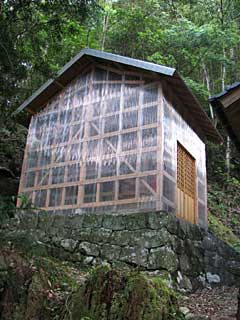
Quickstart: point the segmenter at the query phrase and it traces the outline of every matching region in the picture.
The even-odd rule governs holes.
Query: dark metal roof
[[[81,51],[72,59],[66,64],[63,67],[57,74],[56,79],[51,79],[46,82],[27,99],[25,100],[15,112],[16,114],[23,110],[41,94],[51,85],[53,85],[55,81],[59,78],[71,67],[75,64],[85,55],[114,62],[145,70],[169,76],[173,76],[175,69],[156,64],[148,62],[122,56],[92,49],[87,48]]]
[[[231,85],[226,86],[225,88],[226,89],[221,92],[217,94],[216,94],[209,98],[210,103],[211,102],[215,100],[224,96],[229,93],[233,90],[239,87],[240,87],[240,82],[236,82]]]
[[[48,100],[61,90],[88,65],[94,61],[105,61],[130,67],[139,69],[159,75],[167,78],[170,84],[176,92],[180,92],[179,96],[181,96],[182,101],[185,106],[186,110],[192,114],[192,116],[196,118],[196,124],[193,129],[198,133],[200,137],[204,140],[208,139],[215,142],[221,142],[222,138],[195,97],[175,69],[152,63],[105,52],[91,49],[84,49],[71,60],[59,71],[54,79],[50,79],[44,84],[26,100],[25,100],[15,112],[17,114],[25,109],[33,113],[38,111],[45,106]]]
[[[226,87],[225,90],[220,93],[213,96],[209,99],[210,102],[217,114],[224,127],[232,141],[240,153],[240,93],[239,95],[240,82],[235,82],[235,83]],[[226,106],[226,99],[229,101]]]

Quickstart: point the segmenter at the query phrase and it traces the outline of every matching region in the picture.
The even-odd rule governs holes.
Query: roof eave
[[[157,74],[168,77],[171,79],[179,79],[181,85],[188,90],[190,98],[192,99],[193,103],[197,105],[202,115],[202,120],[206,125],[208,127],[209,135],[205,134],[206,138],[205,140],[211,140],[218,143],[222,141],[220,134],[219,134],[193,94],[182,79],[178,74],[175,69],[151,63],[110,53],[91,49],[85,49],[80,52],[71,60],[59,71],[54,79],[51,79],[46,82],[27,99],[20,106],[14,113],[15,115],[25,109],[34,113],[46,105],[47,101],[64,87],[89,64],[92,63],[93,58],[117,63]]]
[[[224,107],[222,106],[221,99],[223,97],[227,94],[229,93],[229,91],[234,89],[240,86],[240,83],[237,83],[233,85],[226,88],[226,90],[225,90],[219,94],[213,96],[209,98],[209,101],[216,112],[218,117],[222,123],[229,136],[233,142],[239,152],[240,152],[240,143],[239,139],[235,133],[235,132],[230,124],[230,123],[227,116],[224,111]]]
[[[174,68],[167,67],[148,62],[143,61],[105,52],[87,48],[81,51],[73,58],[69,62],[63,66],[54,79],[50,79],[46,82],[27,99],[22,103],[18,109],[16,109],[14,113],[15,115],[27,108],[51,85],[58,81],[63,74],[80,61],[83,56],[87,56],[100,59],[106,60],[141,69],[168,76],[173,76],[175,72]],[[60,86],[59,90],[62,88]]]

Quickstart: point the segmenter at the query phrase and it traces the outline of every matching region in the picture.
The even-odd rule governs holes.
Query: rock
[[[168,226],[169,224],[169,220],[171,219],[170,214],[169,214],[165,212],[150,212],[146,214],[147,224],[150,229],[156,229],[156,230],[160,229],[165,226]]]
[[[206,278],[209,284],[214,284],[212,283],[216,284],[221,282],[221,279],[219,275],[217,274],[213,274],[209,272],[206,273]]]
[[[188,239],[198,241],[202,241],[203,237],[205,233],[199,226],[189,223],[186,221],[182,219],[178,219],[177,226],[177,231],[174,232],[178,235],[179,238],[183,239]]]
[[[131,232],[127,230],[122,230],[120,231],[113,231],[110,237],[109,238],[109,243],[111,244],[115,244],[123,246],[128,246],[129,244],[132,232]]]
[[[191,270],[190,262],[188,256],[185,254],[181,255],[179,258],[180,268],[182,272],[187,273]]]
[[[112,234],[112,232],[113,231],[102,228],[101,228],[94,230],[94,232],[91,232],[91,237],[87,239],[92,241],[90,242],[97,243],[105,243],[109,242],[109,239]]]
[[[165,271],[171,275],[174,280],[177,276],[176,271],[181,272],[181,279],[178,284],[179,288],[188,290],[210,285],[205,276],[206,272],[213,275],[219,275],[222,284],[240,283],[240,255],[226,245],[211,234],[201,229],[164,212],[146,212],[126,214],[76,213],[80,210],[71,210],[66,213],[64,211],[51,213],[41,212],[32,210],[24,212],[20,211],[14,222],[10,220],[0,230],[0,235],[6,239],[6,231],[11,235],[8,241],[18,238],[18,242],[21,247],[27,234],[28,242],[34,250],[42,247],[47,254],[67,260],[76,261],[79,265],[89,256],[92,263],[101,264],[101,259],[112,264],[134,267],[138,266],[147,271]],[[216,279],[212,281],[210,275],[210,281],[214,286]],[[199,275],[203,275],[204,280],[200,280]]]
[[[141,213],[141,212],[137,214],[137,220],[136,218],[136,214],[131,214],[125,215],[125,219],[126,229],[131,231],[134,230],[145,229],[146,227],[146,213]]]
[[[101,256],[103,259],[107,259],[111,261],[118,260],[119,260],[121,249],[121,247],[114,245],[105,244],[101,246]]]
[[[66,228],[67,222],[67,216],[63,214],[58,214],[60,215],[56,215],[54,216],[53,214],[52,218],[54,219],[54,227],[59,229],[62,230]]]
[[[232,273],[237,275],[240,276],[240,263],[239,261],[231,260],[229,261],[228,261],[226,265],[227,269],[231,271]]]
[[[202,273],[197,277],[197,279],[196,280],[200,283],[202,287],[207,287],[208,286],[206,276],[206,274]]]
[[[185,292],[190,292],[194,289],[193,288],[191,281],[187,276],[183,275],[183,277],[179,284],[179,288],[182,289],[184,289]]]
[[[189,257],[193,256],[199,259],[199,261],[203,261],[204,254],[204,250],[202,246],[202,242],[200,241],[196,241],[188,239],[186,240],[185,241],[185,249],[186,253]]]
[[[91,265],[94,259],[94,257],[88,256],[90,257],[86,257],[83,261],[83,264],[86,265]]]
[[[148,267],[148,250],[134,247],[126,247],[121,249],[120,257],[119,259],[120,261],[144,267]]]
[[[93,233],[91,228],[82,228],[84,229],[72,230],[72,235],[71,235],[74,240],[76,240],[90,242],[92,241],[93,235],[92,235]]]
[[[126,222],[125,220],[126,216],[124,215],[118,214],[107,214],[105,215],[104,215],[102,224],[103,228],[115,231],[124,230],[125,230],[126,226]]]
[[[219,256],[217,252],[214,252],[216,253],[206,251],[205,253],[204,262],[207,268],[208,266],[213,267],[218,269],[220,268],[224,269],[226,266],[226,260]]]
[[[81,230],[82,226],[83,228],[84,214],[76,214],[74,215],[69,216],[67,220],[67,225],[68,223],[69,228],[76,230]]]
[[[33,211],[23,210],[21,209],[16,211],[16,218],[18,219],[19,223],[19,225],[23,230],[36,229],[38,225],[38,211]]]
[[[176,271],[178,267],[178,262],[177,255],[173,252],[171,248],[164,246],[166,247],[162,247],[150,250],[149,261],[149,265],[147,266],[151,269],[165,269],[171,272]]]
[[[208,235],[203,238],[203,240],[202,245],[205,250],[210,251],[214,251],[214,253],[217,249],[217,243],[214,238],[210,235]]]
[[[190,313],[186,315],[185,318],[187,320],[209,320],[209,317],[200,315],[197,315]]]
[[[190,309],[186,307],[180,307],[179,309],[184,315],[185,316],[190,313]]]
[[[150,231],[140,232],[139,238],[140,238],[139,242],[142,241],[144,247],[147,248],[153,248],[162,246],[171,242],[172,237],[169,233],[166,228],[162,228],[159,230],[154,230]]]
[[[180,239],[179,238],[175,236],[175,250],[174,250],[178,255],[185,254],[185,245],[184,240]]]
[[[100,228],[102,225],[103,217],[102,215],[92,214],[84,214],[83,219],[82,227],[85,228]]]
[[[82,254],[96,257],[99,256],[100,250],[98,245],[87,242],[81,242],[79,245],[78,249]]]
[[[66,250],[72,252],[74,251],[77,245],[77,241],[75,241],[71,239],[63,239],[63,241],[62,239],[60,243],[61,247],[62,247]]]

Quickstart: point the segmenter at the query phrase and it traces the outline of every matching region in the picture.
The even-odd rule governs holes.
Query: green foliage
[[[19,194],[17,197],[18,200],[19,198],[20,202],[20,207],[18,208],[23,209],[28,209],[32,208],[33,209],[35,208],[29,200],[26,194]]]
[[[0,224],[5,221],[5,220],[10,218],[14,216],[15,210],[15,201],[14,197],[0,196]]]
[[[0,71],[0,103],[1,113],[11,111],[15,109],[23,99],[30,95],[36,88],[46,80],[54,75],[57,70],[72,57],[72,55],[84,47],[91,45],[90,39],[86,39],[88,31],[85,22],[88,16],[94,16],[97,5],[95,0],[82,0],[66,1],[56,0],[52,1],[48,0],[38,1],[15,1],[9,0],[2,2],[0,9]]]
[[[151,61],[169,66],[176,67],[203,105],[205,110],[210,115],[209,105],[207,100],[209,96],[222,90],[222,86],[238,80],[240,71],[239,57],[240,53],[239,44],[240,37],[238,19],[239,2],[234,0],[218,2],[209,0],[188,2],[181,0],[174,1],[152,0],[143,1],[139,0],[127,2],[122,0],[114,1],[77,0],[71,1],[14,1],[10,0],[3,2],[1,9],[0,29],[5,31],[0,33],[0,87],[2,91],[0,95],[1,121],[4,125],[13,110],[41,84],[49,77],[54,77],[57,70],[75,54],[84,47],[103,48],[108,51]],[[218,179],[216,168],[220,166],[222,173],[226,172],[226,165],[225,156],[226,144],[219,146],[208,145],[209,162],[208,170],[210,178]],[[232,146],[231,174],[239,176],[240,162]],[[14,144],[3,144],[2,150],[7,154],[14,149]],[[4,129],[10,127],[5,124]]]
[[[85,319],[86,317],[90,319],[126,319],[126,318],[138,320],[171,319],[181,319],[182,315],[178,309],[177,298],[174,292],[166,286],[166,285],[161,279],[156,277],[152,279],[139,272],[125,272],[107,267],[99,267],[92,270],[86,283],[73,295],[70,308],[72,315],[72,319]]]
[[[63,290],[67,290],[72,291],[76,289],[77,289],[78,285],[75,278],[76,272],[76,271],[69,263],[63,262],[55,258],[55,259],[51,257],[47,256],[41,256],[39,253],[38,256],[35,256],[34,263],[37,268],[45,270],[48,272],[48,278],[51,283],[52,286],[57,287]]]
[[[28,198],[25,194],[21,194],[16,197],[14,196],[0,196],[0,224],[6,220],[7,219],[14,217],[16,210],[16,199],[20,199],[20,205],[19,209],[34,209],[34,206],[29,202]]]
[[[239,214],[240,206],[239,192],[240,192],[239,186],[239,182],[236,178],[227,179],[222,185],[216,183],[209,186],[208,198],[209,220],[209,228],[221,239],[236,249],[240,251],[240,241],[239,236],[240,222],[240,218]]]
[[[217,182],[209,184],[208,189],[208,207],[210,212],[215,216],[223,223],[237,231],[238,227],[240,227],[240,218],[239,214],[240,208],[240,196],[239,198],[240,190],[240,179],[233,177],[229,177],[219,169],[219,174]]]
[[[225,242],[239,252],[240,252],[240,240],[232,231],[232,230],[227,227],[219,220],[214,216],[210,214],[209,215],[208,219],[209,223],[209,230],[213,232],[218,238]]]
[[[51,258],[47,256],[42,256],[40,251],[38,255],[32,256],[24,254],[15,247],[15,241],[11,242],[13,247],[11,251],[6,244],[1,241],[0,259],[1,271],[4,269],[0,274],[0,280],[1,292],[5,298],[3,307],[1,309],[1,319],[9,320],[32,319],[38,319],[40,317],[47,320],[53,319],[55,320],[62,319],[67,312],[66,308],[68,299],[70,295],[79,285],[78,281],[82,273],[66,263]]]

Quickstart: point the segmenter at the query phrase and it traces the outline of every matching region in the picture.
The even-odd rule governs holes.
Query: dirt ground
[[[182,305],[190,310],[190,314],[191,313],[197,316],[204,316],[208,319],[215,320],[236,320],[238,288],[228,287],[223,287],[219,288],[207,289],[200,290],[194,293],[188,295],[184,297]]]

